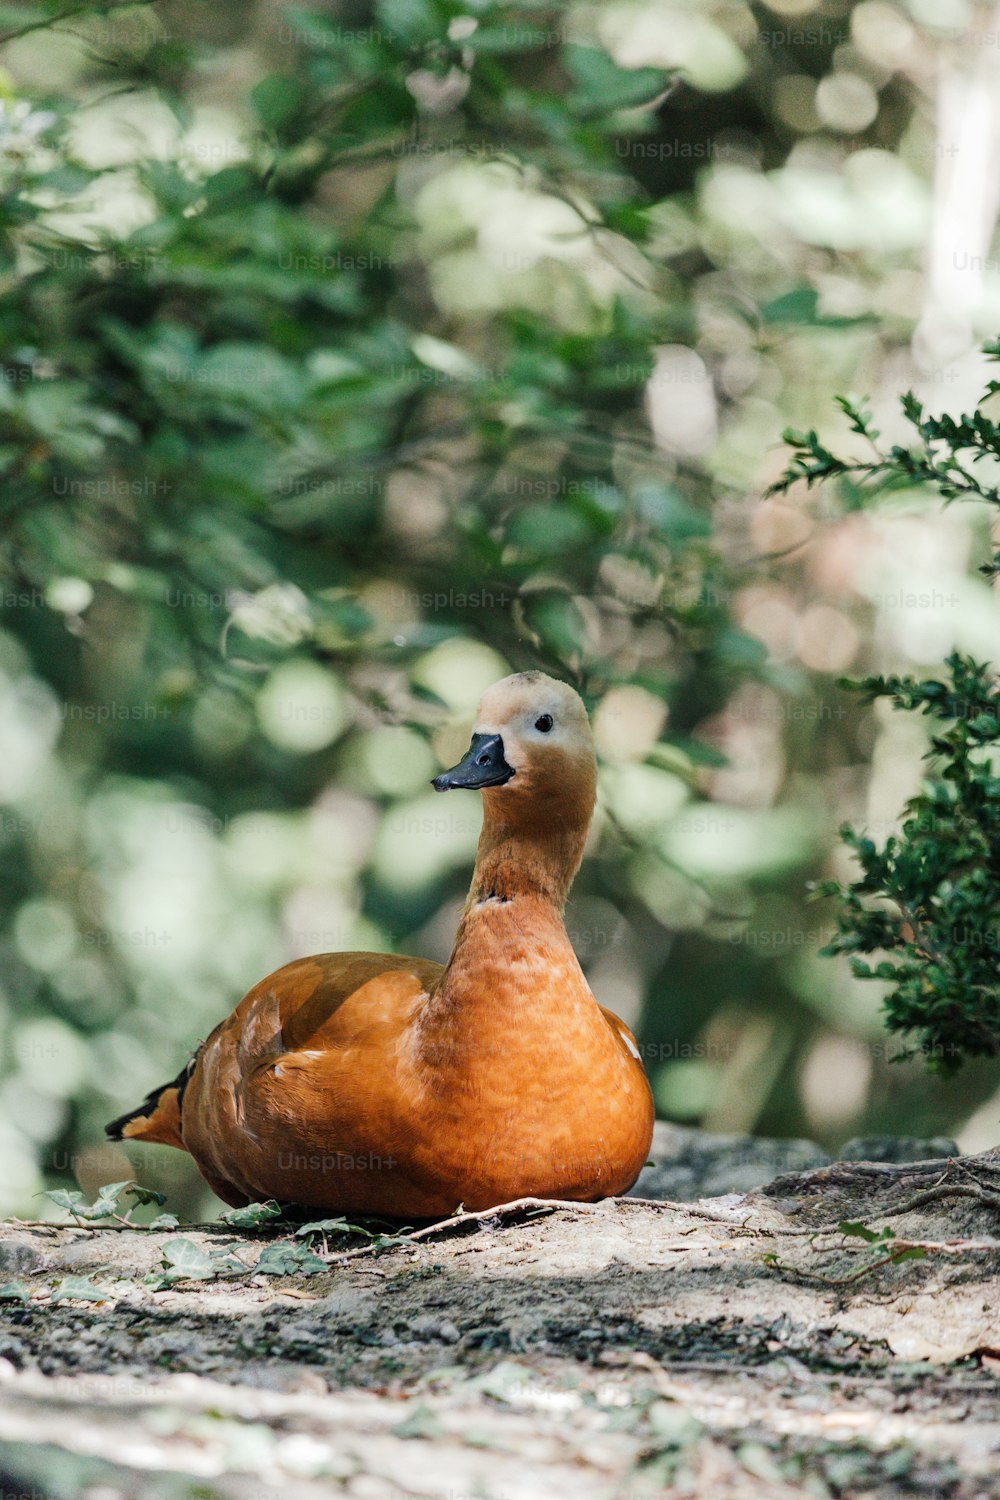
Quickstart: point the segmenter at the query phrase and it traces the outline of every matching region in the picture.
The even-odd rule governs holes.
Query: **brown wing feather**
[[[337,1120],[334,1145],[349,1155],[365,1151],[368,1141],[386,1136],[385,1101],[378,1096],[379,1060],[391,1052],[394,1038],[407,1028],[414,1009],[439,982],[442,965],[401,955],[356,953],[323,955],[296,961],[257,984],[203,1047],[185,1099],[183,1140],[214,1190],[230,1203],[265,1197],[309,1203],[310,1180],[315,1191],[318,1174],[307,1166],[299,1173],[282,1164],[294,1145],[298,1155],[328,1154],[331,1122]]]
[[[185,1149],[183,1134],[183,1096],[189,1079],[211,1044],[230,1031],[235,1031],[235,1047],[214,1060],[212,1087],[232,1094],[235,1113],[243,1115],[238,1081],[251,1072],[271,1064],[280,1056],[308,1046],[323,1046],[324,1031],[345,1001],[367,982],[383,973],[404,969],[415,974],[426,989],[436,984],[443,970],[441,964],[401,955],[356,952],[324,954],[291,962],[253,987],[230,1015],[207,1038],[178,1077],[152,1091],[141,1104],[105,1127],[110,1139],[133,1139],[162,1143]]]

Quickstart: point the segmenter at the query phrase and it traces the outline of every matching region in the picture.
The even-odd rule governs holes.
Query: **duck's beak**
[[[481,789],[503,785],[513,777],[516,771],[506,763],[502,738],[499,734],[473,734],[468,753],[457,765],[434,778],[431,783],[437,791],[442,792],[452,789]]]

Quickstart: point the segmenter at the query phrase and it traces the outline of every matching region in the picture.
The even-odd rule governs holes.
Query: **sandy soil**
[[[5,1500],[114,1500],[119,1497],[307,1496],[342,1492],[360,1497],[641,1500],[664,1492],[722,1497],[943,1495],[965,1500],[1000,1494],[1000,1250],[1000,1168],[978,1161],[924,1168],[836,1166],[782,1178],[763,1191],[675,1204],[628,1199],[500,1215],[380,1246],[355,1236],[331,1236],[315,1274],[263,1275],[244,1269],[222,1279],[156,1288],[165,1243],[181,1236],[252,1269],[265,1246],[292,1243],[293,1232],[172,1231],[0,1225],[0,1277],[30,1299],[0,1302],[0,1492]],[[875,1230],[948,1248],[886,1264],[886,1248],[837,1231],[840,1221],[862,1219]],[[67,1295],[83,1277],[104,1301],[81,1301]]]

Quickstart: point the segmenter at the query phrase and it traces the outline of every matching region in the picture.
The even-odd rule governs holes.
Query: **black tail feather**
[[[123,1133],[126,1126],[138,1118],[150,1116],[155,1110],[158,1102],[163,1093],[170,1089],[178,1089],[178,1109],[182,1102],[184,1090],[196,1062],[196,1058],[192,1058],[175,1078],[153,1089],[140,1104],[117,1118],[105,1126],[105,1132],[110,1140],[115,1141],[126,1139]]]

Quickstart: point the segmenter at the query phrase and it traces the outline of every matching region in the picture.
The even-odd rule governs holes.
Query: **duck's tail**
[[[194,1065],[193,1058],[175,1079],[151,1091],[140,1105],[105,1126],[107,1136],[114,1141],[134,1139],[165,1144],[185,1150],[181,1124],[181,1108],[184,1089]]]

